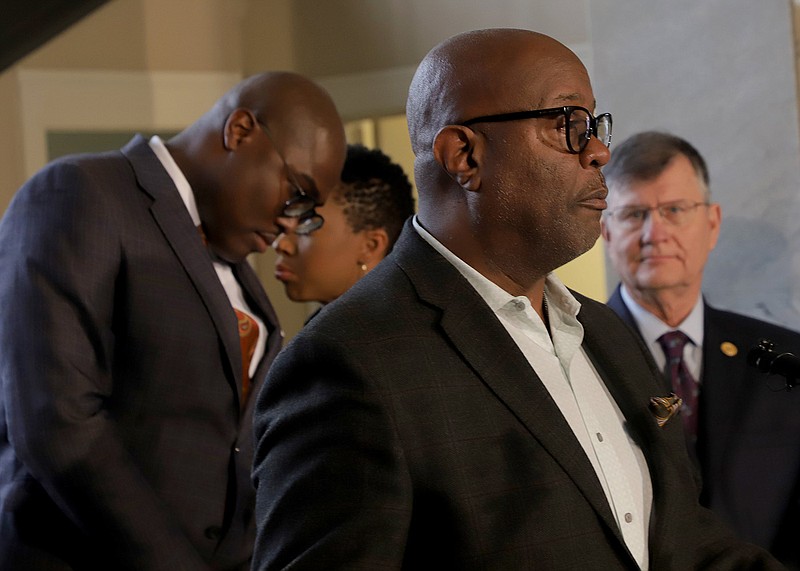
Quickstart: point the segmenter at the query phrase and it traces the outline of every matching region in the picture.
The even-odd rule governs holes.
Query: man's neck
[[[532,307],[539,315],[543,322],[547,323],[547,317],[544,305],[544,287],[547,273],[529,267],[526,271],[518,271],[514,275],[506,269],[512,264],[503,265],[502,261],[508,252],[492,255],[495,250],[485,242],[481,243],[475,239],[473,234],[464,231],[465,225],[451,225],[444,227],[434,225],[430,228],[419,213],[414,220],[419,226],[451,254],[503,290],[513,296],[524,296],[528,298]],[[526,280],[519,277],[525,276]]]
[[[676,327],[685,320],[694,307],[700,294],[699,288],[684,287],[646,290],[634,288],[626,285],[626,289],[632,298],[642,307],[671,327]]]
[[[459,233],[459,228],[430,228],[418,213],[414,219],[414,224],[418,231],[422,231],[441,247],[483,277],[510,295],[527,297],[531,305],[543,322],[547,324],[547,312],[544,306],[544,285],[547,278],[547,273],[520,272],[524,275],[537,275],[524,283],[512,276],[510,271],[496,260],[502,256],[494,257],[486,253],[492,250],[485,244],[479,244],[470,233]]]

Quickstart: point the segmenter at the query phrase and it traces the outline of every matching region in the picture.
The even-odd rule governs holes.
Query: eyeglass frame
[[[694,212],[701,206],[709,207],[712,203],[707,200],[705,201],[689,202],[684,205],[682,200],[678,200],[656,205],[651,207],[639,206],[625,206],[612,210],[607,210],[603,213],[605,217],[614,218],[616,214],[624,210],[638,211],[646,213],[639,223],[632,226],[634,228],[640,228],[650,216],[650,212],[654,211],[658,211],[660,217],[671,226],[676,227],[683,227],[691,221],[688,220],[680,225],[670,221],[668,217],[663,214],[662,209],[681,205],[687,213]],[[631,223],[618,219],[623,224],[629,224]]]
[[[289,183],[295,195],[285,201],[282,213],[285,217],[299,219],[293,233],[299,235],[308,235],[322,227],[325,219],[316,210],[316,202],[311,196],[307,194],[297,181],[287,162],[275,143],[270,131],[265,123],[256,117],[256,121],[262,129],[272,145],[276,153],[283,163]]]
[[[608,119],[608,142],[601,141],[606,147],[610,147],[612,138],[613,122],[612,115],[608,113],[599,114],[596,118],[587,108],[580,106],[563,106],[551,108],[511,112],[480,116],[457,123],[461,126],[470,126],[476,123],[489,122],[503,122],[545,117],[560,114],[564,114],[565,124],[569,124],[570,115],[576,110],[581,110],[587,114],[589,122],[588,137],[582,136],[582,147],[580,143],[577,151],[570,140],[569,132],[565,130],[565,137],[568,151],[573,154],[580,154],[587,146],[592,136],[599,139],[597,131],[598,121],[604,118]]]

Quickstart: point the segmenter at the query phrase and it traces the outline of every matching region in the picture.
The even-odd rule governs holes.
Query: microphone
[[[786,380],[786,389],[788,390],[794,387],[797,383],[797,379],[800,378],[800,358],[791,353],[787,352],[779,353],[774,350],[775,344],[771,341],[767,339],[761,339],[758,345],[750,350],[747,357],[748,364],[757,368],[762,372],[769,374],[774,374],[783,376]]]

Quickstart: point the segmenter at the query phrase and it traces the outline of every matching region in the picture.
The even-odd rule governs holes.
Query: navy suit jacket
[[[698,455],[703,482],[701,501],[729,522],[740,536],[769,549],[787,564],[795,568],[800,567],[800,506],[798,502],[800,479],[800,391],[781,391],[782,378],[768,377],[746,363],[747,354],[763,337],[772,340],[781,351],[800,352],[800,334],[753,318],[717,309],[704,304],[704,335],[699,412]],[[638,332],[635,322],[617,288],[607,304]],[[731,356],[730,346],[738,350]],[[727,351],[721,350],[725,342]]]
[[[246,569],[252,549],[254,491],[250,478],[252,454],[252,402],[241,403],[241,359],[236,316],[178,191],[143,137],[137,137],[119,152],[69,157],[47,166],[20,189],[0,223],[0,508],[0,569]],[[276,316],[256,276],[246,262],[233,266],[251,307],[258,312],[270,331],[266,351],[254,380],[256,390],[281,342]]]
[[[635,562],[627,549],[594,470],[553,399],[487,304],[460,274],[407,224],[391,254],[343,296],[325,307],[276,359],[256,403],[256,443],[255,471],[258,527],[253,569],[549,569],[636,569]],[[735,568],[734,560],[770,568],[766,552],[736,541],[709,511],[701,508],[679,421],[660,428],[648,409],[650,397],[663,394],[656,368],[639,339],[607,307],[576,294],[582,305],[579,317],[585,329],[585,349],[624,415],[649,464],[654,496],[650,533],[651,569]]]

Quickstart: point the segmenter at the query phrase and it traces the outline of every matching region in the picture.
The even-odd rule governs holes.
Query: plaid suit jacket
[[[257,538],[253,569],[633,569],[637,567],[623,541],[593,469],[551,397],[498,320],[458,271],[418,236],[408,223],[391,255],[340,299],[326,307],[292,342],[274,362],[256,405]],[[752,547],[737,543],[696,500],[696,489],[678,422],[659,428],[648,410],[649,397],[661,394],[654,365],[636,336],[605,306],[579,296],[587,351],[621,409],[649,462],[654,493],[650,540],[652,569],[686,569],[730,563],[740,556],[747,564],[766,555]]]
[[[174,185],[144,139],[138,136],[120,152],[66,158],[44,168],[17,193],[0,225],[0,329],[0,569],[247,569],[255,531],[252,515],[255,492],[249,477],[252,457],[252,403],[240,403],[241,361],[236,318],[207,252]],[[260,313],[269,328],[268,348],[255,378],[257,387],[281,342],[276,316],[252,269],[245,262],[233,268],[253,308]]]

